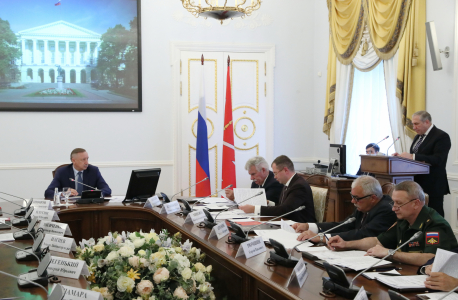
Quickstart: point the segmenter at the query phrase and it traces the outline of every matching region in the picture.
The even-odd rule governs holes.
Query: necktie
[[[77,183],[76,189],[78,193],[78,195],[81,195],[83,190],[83,185],[79,183]],[[77,181],[79,182],[83,182],[82,177],[82,173],[81,171],[77,173]]]
[[[363,217],[362,218],[361,223],[359,227],[360,228],[362,228],[365,222],[366,218],[368,214],[369,213],[364,213]]]
[[[419,147],[422,143],[423,139],[424,139],[425,135],[420,135],[420,136],[417,143],[416,144],[412,152],[415,153],[417,153]]]
[[[287,188],[286,184],[283,188],[280,199],[279,204],[282,204],[283,200],[284,200],[287,189]]]

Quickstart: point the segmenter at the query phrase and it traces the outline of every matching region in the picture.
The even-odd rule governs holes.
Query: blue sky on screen
[[[55,6],[58,0],[0,0],[0,18],[9,21],[12,30],[15,32],[43,25],[61,20],[68,22],[93,31],[97,33],[102,34],[106,32],[108,28],[120,24],[129,29],[129,23],[137,14],[137,1],[133,0],[61,0],[61,5]]]

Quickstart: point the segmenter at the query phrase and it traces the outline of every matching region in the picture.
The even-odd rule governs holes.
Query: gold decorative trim
[[[256,127],[255,123],[251,118],[247,117],[241,117],[235,121],[234,126],[234,132],[235,134],[239,139],[246,140],[250,139],[255,133],[256,129]],[[236,129],[237,124],[241,119],[246,119],[252,122],[253,126],[253,130],[252,134],[248,137],[244,138],[238,135]]]
[[[211,151],[209,150],[215,149],[215,191],[219,190],[218,189],[218,154],[217,145],[215,145],[207,150]],[[191,186],[191,150],[197,151],[196,150],[196,148],[188,144],[188,160],[189,168],[188,166],[189,174],[189,186]],[[191,196],[191,189],[189,189],[189,196]],[[214,195],[213,195],[211,196],[216,196]]]
[[[207,119],[210,123],[212,127],[212,131],[211,132],[208,136],[208,140],[213,135],[214,131],[214,125],[212,121],[208,118]],[[196,122],[197,122],[197,117],[193,123],[192,122],[191,130],[195,138],[197,138],[197,137],[194,131],[194,127]]]
[[[204,61],[213,61],[215,65],[215,95],[214,108],[207,105],[206,108],[210,109],[217,113],[217,60],[215,59],[204,59]],[[193,61],[201,61],[200,57],[199,59],[188,59],[188,113],[199,107],[197,106],[191,108],[190,97],[190,85],[191,87],[190,80],[190,62]]]
[[[233,91],[233,86],[234,86],[232,81],[233,75],[232,77],[233,67],[233,62],[256,62],[256,108],[254,108],[250,106],[239,106],[235,108],[233,108],[233,112],[234,111],[241,108],[247,108],[252,109],[257,112],[259,112],[259,64],[258,60],[231,60],[231,89],[232,99],[234,98],[233,95],[234,95],[232,91]]]
[[[182,73],[182,61],[180,58],[180,76]]]
[[[259,144],[256,144],[255,146],[248,148],[244,148],[246,149],[242,148],[234,147],[236,149],[242,151],[246,151],[251,150],[255,148],[256,148],[256,154],[258,157],[259,153]],[[245,142],[244,145],[246,144]],[[191,183],[190,184],[191,186]]]

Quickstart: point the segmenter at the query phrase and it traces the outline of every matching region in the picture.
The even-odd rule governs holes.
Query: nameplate
[[[368,300],[367,294],[363,286],[362,285],[354,299],[355,300]]]
[[[61,285],[65,293],[64,297],[61,299],[66,300],[103,300],[103,295],[102,297],[101,293],[89,290],[73,287]],[[57,285],[53,285],[53,289],[54,291],[54,287]]]
[[[51,210],[53,209],[53,205],[51,201],[49,200],[33,200],[32,204],[30,205],[32,206],[36,209]]]
[[[181,211],[181,208],[178,201],[171,201],[173,202],[165,203],[164,203],[160,212],[160,214],[170,214]]]
[[[31,215],[32,218],[36,217],[38,220],[43,221],[49,221],[60,220],[57,214],[54,210],[35,209],[34,210]]]
[[[76,251],[76,244],[73,238],[66,238],[66,237],[49,234],[46,234],[42,243],[42,248],[46,248],[48,245],[50,250],[68,254],[68,253],[72,251]]]
[[[72,236],[71,230],[70,229],[66,223],[60,223],[48,221],[41,221],[39,227],[42,228],[45,234],[51,234],[61,236],[67,235],[68,236]]]
[[[145,202],[144,208],[152,208],[156,206],[158,206],[162,204],[158,197],[155,194],[155,196],[148,198],[146,204]]]
[[[204,221],[206,217],[203,211],[204,210],[197,210],[189,213],[186,218],[185,221],[185,223],[189,223],[198,224]]]
[[[224,221],[220,223],[219,223],[213,227],[208,238],[208,240],[216,236],[218,240],[229,234],[229,230],[227,226],[225,221]]]
[[[90,275],[85,261],[54,256],[52,256],[51,261],[47,269],[47,270],[50,275],[54,275],[71,278],[78,279],[82,275],[86,275],[86,276]]]
[[[298,285],[302,288],[303,285],[308,276],[307,268],[306,264],[303,260],[302,257],[298,262],[294,268],[292,273],[289,278],[287,286],[291,285],[294,282],[298,283]]]
[[[238,257],[244,255],[248,259],[259,254],[266,252],[266,248],[263,240],[262,237],[257,237],[255,238],[245,242],[241,243],[235,257]]]

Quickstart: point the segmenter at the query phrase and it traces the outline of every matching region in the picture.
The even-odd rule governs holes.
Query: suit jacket
[[[269,200],[275,202],[275,205],[278,205],[279,200],[283,187],[283,185],[276,180],[272,171],[269,171],[269,174],[265,182],[264,186],[261,186],[257,184],[253,181],[251,187],[252,188],[264,188],[265,190],[267,200]]]
[[[330,232],[332,236],[339,235],[344,241],[357,240],[369,237],[375,237],[386,231],[395,223],[397,219],[396,215],[392,210],[390,203],[392,200],[389,195],[384,195],[376,205],[368,212],[363,221],[364,214],[356,209],[347,219],[354,217],[357,219],[353,222],[342,226],[331,231]],[[328,230],[344,222],[344,221],[340,222],[335,222],[317,223],[317,226],[323,231]]]
[[[431,164],[430,170],[430,174],[423,174],[414,176],[414,179],[423,189],[427,193],[431,196],[442,196],[450,193],[446,170],[446,165],[449,151],[451,147],[451,141],[449,135],[435,126],[434,125],[427,136],[426,136],[415,155],[415,160],[425,162]],[[412,151],[420,135],[416,135],[410,149],[410,153],[414,153]]]
[[[71,181],[69,178],[75,179],[75,176],[73,168],[73,163],[69,165],[61,168],[56,171],[55,176],[51,183],[48,187],[45,192],[45,198],[52,199],[54,195],[54,191],[56,187],[61,191],[65,187],[69,187],[75,189],[75,182]],[[111,195],[111,190],[108,185],[103,178],[98,168],[90,164],[87,169],[83,171],[83,183],[96,188],[102,190],[103,195]],[[83,186],[83,191],[91,189],[89,187]]]
[[[288,187],[283,187],[284,195],[280,199],[280,203],[275,206],[261,206],[261,216],[279,216],[291,211],[301,206],[305,206],[305,209],[285,216],[287,218],[297,222],[316,222],[314,207],[313,196],[310,186],[301,176],[295,174],[292,179]]]

